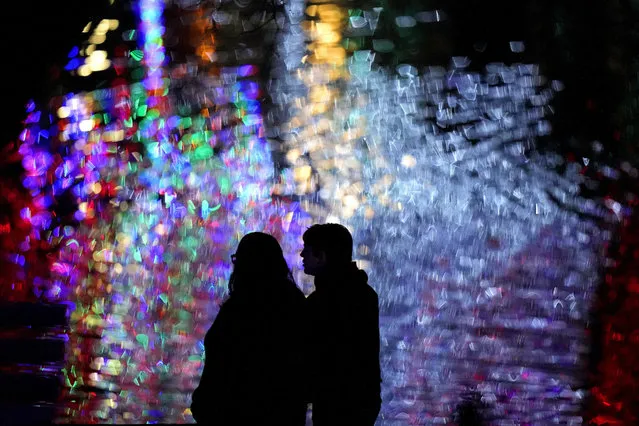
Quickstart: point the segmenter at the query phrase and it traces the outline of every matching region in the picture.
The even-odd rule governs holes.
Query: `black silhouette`
[[[481,394],[476,391],[470,391],[464,393],[462,396],[462,400],[456,408],[454,418],[458,426],[480,426],[484,425],[484,421],[482,417],[481,411],[484,406],[481,400]]]
[[[311,369],[309,376],[309,398],[312,405],[313,426],[369,426],[374,424],[381,406],[381,376],[379,358],[380,343],[379,336],[379,311],[377,294],[368,284],[367,274],[358,268],[352,260],[353,241],[350,232],[343,226],[336,224],[324,224],[311,226],[304,234],[304,248],[302,254],[305,273],[315,276],[315,291],[307,298],[307,313],[309,320],[309,339],[308,344]]]
[[[306,404],[302,390],[304,386],[302,318],[305,300],[303,293],[295,285],[277,240],[270,235],[256,232],[243,237],[232,259],[235,265],[230,281],[230,297],[222,306],[218,315],[205,338],[205,364],[199,387],[194,391],[191,410],[197,423],[215,426],[242,425],[304,426],[306,413]]]

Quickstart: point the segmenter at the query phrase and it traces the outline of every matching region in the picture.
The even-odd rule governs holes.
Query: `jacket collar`
[[[344,285],[349,285],[352,280],[359,279],[359,274],[364,272],[357,268],[355,261],[346,264],[334,266],[326,269],[322,274],[318,274],[315,278],[315,289],[321,291],[326,291],[337,290]]]

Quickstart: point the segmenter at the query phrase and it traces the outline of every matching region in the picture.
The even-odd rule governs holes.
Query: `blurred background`
[[[636,1],[500,1],[106,0],[39,4],[15,3],[3,23],[1,41],[6,58],[0,162],[0,408],[8,424],[61,423],[193,423],[188,406],[203,365],[203,338],[227,292],[231,255],[242,235],[258,229],[277,236],[300,287],[309,295],[314,285],[298,268],[302,233],[313,222],[340,222],[353,231],[356,258],[380,296],[383,390],[379,425],[458,424],[470,405],[486,424],[637,424],[639,317],[637,193],[638,44]]]

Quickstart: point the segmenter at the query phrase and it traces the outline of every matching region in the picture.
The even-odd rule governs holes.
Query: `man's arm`
[[[363,301],[361,316],[361,329],[360,340],[358,343],[360,350],[360,359],[362,363],[362,375],[361,379],[365,387],[368,401],[381,400],[381,388],[380,351],[379,312],[378,297],[372,287]]]

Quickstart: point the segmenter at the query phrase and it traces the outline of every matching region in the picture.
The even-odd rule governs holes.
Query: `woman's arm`
[[[216,410],[216,405],[221,404],[221,398],[225,393],[226,384],[224,378],[224,367],[226,363],[226,357],[225,353],[228,348],[225,342],[228,338],[228,309],[225,303],[220,310],[213,324],[207,333],[204,340],[205,354],[204,369],[198,386],[193,393],[192,398],[191,411],[194,418],[198,423],[207,423],[213,417]]]

